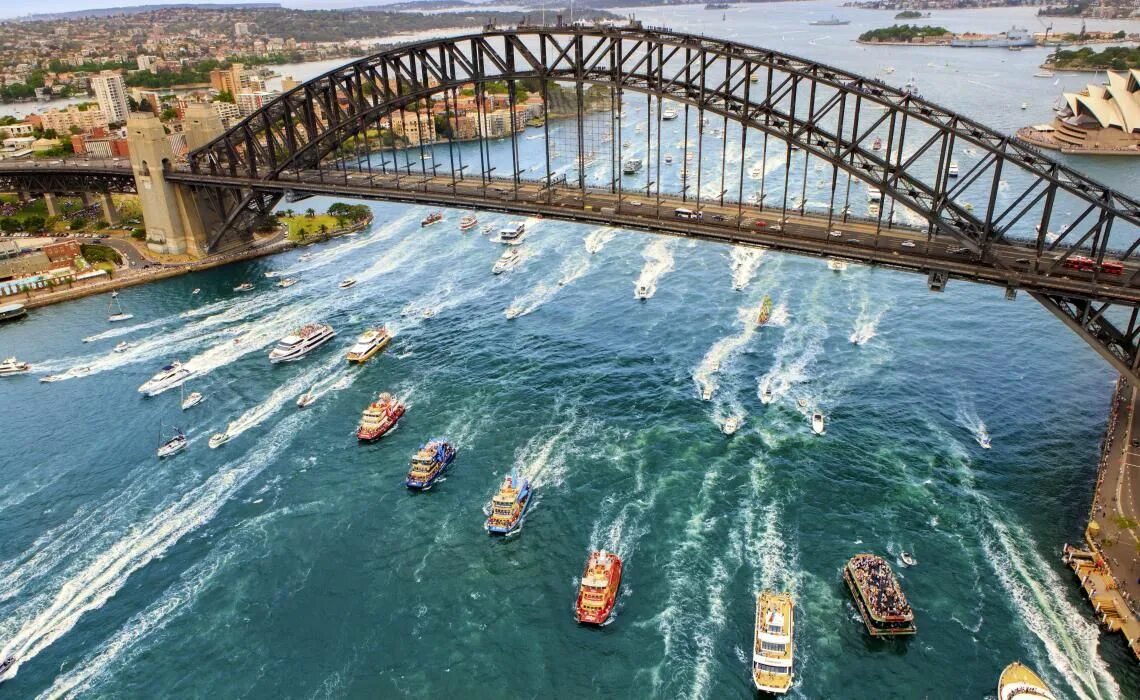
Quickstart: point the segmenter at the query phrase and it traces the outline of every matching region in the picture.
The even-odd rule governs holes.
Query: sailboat
[[[112,301],[109,305],[109,311],[112,306],[116,307],[116,311],[108,316],[108,322],[116,322],[128,320],[134,317],[133,314],[125,313],[116,295],[112,297]]]
[[[182,430],[175,428],[175,434],[168,440],[164,441],[157,451],[157,457],[162,458],[171,456],[186,448],[188,442],[186,436]]]
[[[204,397],[200,392],[192,392],[188,395],[185,394],[185,389],[184,384],[180,385],[181,397],[181,409],[186,410],[196,405],[202,401]]]

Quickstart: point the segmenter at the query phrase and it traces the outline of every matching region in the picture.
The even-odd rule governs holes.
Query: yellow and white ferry
[[[1030,669],[1019,662],[1013,662],[1004,669],[999,679],[998,688],[998,700],[1056,700],[1043,681]]]
[[[794,601],[790,594],[764,591],[758,595],[752,668],[755,687],[760,691],[775,694],[785,694],[791,687],[794,679],[793,666]]]
[[[383,327],[366,330],[347,353],[346,357],[349,363],[364,363],[387,347],[391,340],[391,335],[387,329]]]

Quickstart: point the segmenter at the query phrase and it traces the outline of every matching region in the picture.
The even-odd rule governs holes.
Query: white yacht
[[[269,354],[269,362],[278,363],[298,360],[333,338],[336,334],[332,327],[326,324],[307,324],[280,340],[278,344]]]
[[[847,269],[847,265],[846,261],[836,258],[829,258],[827,262],[829,269],[836,272],[841,272]]]
[[[184,393],[184,384],[181,388],[182,393],[181,406],[181,410],[186,410],[200,403],[204,397],[202,393],[198,392],[191,392],[188,396]]]
[[[287,288],[292,286],[297,283],[297,279],[293,278],[284,278],[275,284],[280,288]]]
[[[7,376],[26,372],[30,370],[30,364],[26,362],[18,361],[15,357],[11,357],[0,363],[0,376]]]
[[[176,360],[165,366],[149,380],[138,388],[139,393],[149,397],[155,396],[169,389],[177,388],[194,374],[193,370],[187,369],[180,361]]]
[[[118,322],[128,320],[134,317],[133,314],[124,312],[116,294],[112,298],[111,306],[112,305],[116,306],[116,311],[108,316],[108,322]]]
[[[949,166],[947,173],[948,177],[959,177],[959,166],[956,161],[952,161]]]
[[[163,443],[157,450],[157,457],[162,458],[171,456],[181,451],[187,446],[188,442],[184,433],[180,430],[176,429],[173,437]]]
[[[521,243],[526,232],[525,222],[515,222],[509,226],[500,230],[499,234],[499,238],[501,242],[513,245],[517,245]]]
[[[353,278],[350,277],[343,280],[337,285],[341,289],[347,289],[357,284],[357,281]]]
[[[211,449],[215,449],[230,440],[232,436],[229,431],[229,427],[228,425],[226,431],[222,433],[214,433],[209,440],[208,444]]]
[[[811,417],[811,427],[814,434],[823,436],[825,434],[824,417],[822,413],[818,410],[815,410]]]
[[[521,254],[518,249],[507,249],[495,263],[492,269],[493,274],[498,275],[514,268],[521,260]]]
[[[244,292],[251,291],[255,288],[250,282],[246,282],[239,285],[232,290],[235,292]]]

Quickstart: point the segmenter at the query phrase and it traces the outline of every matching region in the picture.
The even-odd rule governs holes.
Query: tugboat
[[[176,428],[174,436],[162,444],[157,451],[157,455],[160,459],[171,456],[181,451],[187,446],[188,442],[184,432]]]
[[[520,477],[515,473],[506,476],[502,485],[491,501],[491,512],[485,523],[485,528],[488,533],[494,535],[508,535],[518,530],[521,526],[523,516],[531,501],[532,491],[528,480]]]
[[[326,324],[308,324],[298,329],[289,335],[281,339],[278,344],[268,355],[269,361],[273,364],[298,360],[333,338],[336,334],[332,327]]]
[[[794,601],[789,594],[764,591],[757,596],[757,608],[754,635],[752,673],[755,687],[762,692],[782,695],[789,691],[795,677],[792,671],[794,646]]]
[[[1050,691],[1042,680],[1030,669],[1019,662],[1013,662],[1004,669],[999,679],[997,696],[999,700],[1055,700],[1055,696]]]
[[[874,554],[864,553],[852,557],[843,569],[843,577],[871,636],[876,637],[906,636],[915,634],[914,614],[889,564]]]
[[[377,440],[393,428],[405,412],[406,407],[388,392],[380,394],[376,401],[372,402],[363,412],[356,434],[359,442],[373,442]]]
[[[772,300],[769,295],[765,295],[762,300],[761,306],[757,318],[757,326],[763,326],[768,322],[770,318],[772,307]]]
[[[474,214],[467,214],[460,219],[458,227],[460,231],[467,231],[474,227],[478,224],[478,220]]]
[[[421,227],[427,227],[443,220],[444,217],[442,212],[436,211],[427,215],[421,222]]]
[[[355,344],[351,347],[346,356],[348,362],[362,364],[386,348],[390,342],[392,337],[385,327],[366,330],[357,340]]]
[[[429,490],[442,475],[455,456],[456,452],[454,446],[441,439],[437,438],[430,441],[421,447],[411,461],[405,484],[409,489],[422,491]]]
[[[31,366],[29,363],[17,360],[15,357],[11,357],[0,363],[0,376],[8,376],[26,372],[30,370]]]
[[[603,550],[591,552],[582,576],[576,604],[576,620],[582,624],[605,625],[612,613],[620,586],[622,570],[622,561],[617,555]]]
[[[169,389],[178,387],[194,374],[190,369],[186,369],[180,361],[176,360],[161,369],[157,374],[138,388],[139,392],[151,398]]]

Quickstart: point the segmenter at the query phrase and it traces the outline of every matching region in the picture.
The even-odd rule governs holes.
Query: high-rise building
[[[112,71],[105,70],[90,79],[93,91],[103,113],[109,122],[125,122],[129,112],[125,84],[121,75]]]
[[[234,25],[234,35],[238,38],[250,35],[250,27],[248,22],[236,22]]]

